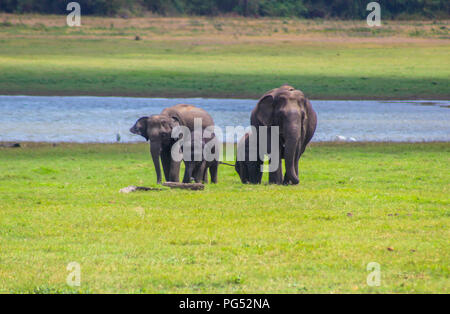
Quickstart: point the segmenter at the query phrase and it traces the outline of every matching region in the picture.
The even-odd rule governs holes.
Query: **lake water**
[[[134,142],[144,140],[129,133],[129,129],[139,117],[159,113],[166,107],[181,103],[192,104],[208,110],[219,127],[240,125],[245,127],[249,125],[250,112],[256,104],[257,100],[215,99],[173,99],[151,98],[99,97],[66,97],[0,96],[0,141],[88,142],[115,142],[119,133],[121,142]],[[339,136],[358,141],[450,141],[450,101],[324,101],[314,100],[312,104],[318,115],[318,127],[313,141],[334,141]]]

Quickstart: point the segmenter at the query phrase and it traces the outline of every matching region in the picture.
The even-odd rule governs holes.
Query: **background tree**
[[[91,15],[108,16],[119,15],[125,11],[135,15],[147,11],[163,15],[206,15],[211,16],[231,13],[246,16],[267,16],[284,17],[317,18],[362,19],[367,16],[366,6],[371,0],[76,0],[81,4],[83,14]],[[378,0],[382,8],[382,14],[384,18],[399,18],[403,17],[426,18],[450,18],[450,1],[446,0]],[[0,11],[12,13],[26,13],[30,12],[60,14],[67,14],[66,7],[70,0],[0,0]]]

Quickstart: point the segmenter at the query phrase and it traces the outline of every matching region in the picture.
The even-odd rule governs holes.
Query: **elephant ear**
[[[294,90],[294,94],[297,99],[298,104],[301,108],[305,108],[307,106],[307,102],[308,100],[305,96],[303,92],[299,90],[296,90],[295,92]]]
[[[163,122],[164,127],[171,130],[172,131],[175,127],[180,126],[180,124],[179,120],[175,117],[169,117],[169,119],[168,120]]]
[[[146,139],[147,142],[149,139],[148,120],[149,122],[150,117],[141,117],[136,124],[138,128],[139,134]]]
[[[162,140],[165,141],[171,139],[173,129],[180,124],[173,119],[169,117],[162,117],[162,118],[160,121],[161,125],[160,134]]]
[[[302,142],[304,141],[306,134],[306,126],[307,128],[305,121],[306,120],[308,119],[308,106],[311,106],[308,99],[302,93],[297,97],[299,108],[300,106],[301,112],[301,130]]]
[[[263,125],[268,126],[272,125],[273,121],[274,103],[274,97],[271,95],[266,95],[258,102],[257,118]]]
[[[172,130],[172,124],[170,120],[162,120],[161,123],[161,132],[165,134],[171,134]]]
[[[180,113],[170,108],[164,110],[163,113],[164,114],[168,115],[171,119],[172,120],[172,124],[174,124],[174,126],[172,127],[179,126],[186,126],[186,122],[180,114]]]

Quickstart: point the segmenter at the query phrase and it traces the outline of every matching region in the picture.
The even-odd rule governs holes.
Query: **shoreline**
[[[25,142],[17,141],[0,141],[0,149],[10,149],[29,148],[54,147],[90,146],[115,146],[119,145],[123,146],[144,145],[149,145],[149,142],[116,142],[118,143],[110,142],[88,142],[84,143],[78,142],[37,142],[23,141]],[[357,147],[360,146],[371,146],[394,145],[411,145],[418,144],[425,145],[446,144],[450,145],[450,141],[423,141],[409,142],[401,141],[397,142],[393,141],[361,141],[357,142],[337,141],[320,141],[314,142],[308,143],[308,147],[339,146]],[[8,147],[3,145],[11,145],[13,144],[20,144],[20,147]],[[230,143],[223,143],[223,145],[230,144]],[[238,143],[231,143],[235,145]]]
[[[223,99],[258,100],[261,95],[257,95],[250,93],[247,94],[243,93],[239,94],[231,93],[209,93],[199,94],[186,92],[182,95],[178,93],[125,92],[117,93],[111,92],[86,92],[88,93],[54,91],[55,92],[6,92],[0,90],[0,96],[6,96],[53,97],[103,97],[146,98],[160,98],[175,99],[179,98],[188,99],[190,98],[195,99],[201,98],[206,99]],[[352,95],[347,96],[317,95],[310,97],[307,96],[309,100],[330,101],[334,100],[339,101],[421,101],[439,101],[441,100],[450,101],[450,95],[416,95],[400,97],[401,96],[379,96],[369,95],[363,98]]]

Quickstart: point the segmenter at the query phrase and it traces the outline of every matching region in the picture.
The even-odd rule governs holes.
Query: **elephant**
[[[200,182],[208,183],[208,170],[211,177],[211,182],[215,184],[217,183],[218,169],[219,163],[218,158],[215,158],[211,161],[207,161],[203,153],[206,145],[216,139],[214,134],[208,138],[204,138],[201,134],[196,136],[195,131],[191,139],[191,149],[190,160],[184,160],[185,164],[185,172],[183,180],[183,183],[190,183],[193,176],[195,183],[202,183]],[[198,148],[199,153],[196,154],[194,147],[197,145],[195,144],[201,144]],[[214,145],[211,151],[212,155],[216,153]],[[197,143],[199,139],[202,142]]]
[[[161,114],[148,117],[141,117],[130,130],[131,133],[140,135],[150,142],[150,151],[157,175],[157,183],[161,184],[162,180],[160,164],[160,158],[162,163],[164,174],[166,181],[175,182],[179,182],[180,162],[173,159],[171,154],[172,148],[178,139],[172,137],[172,130],[178,126],[185,126],[192,132],[194,129],[194,119],[201,119],[202,125],[202,130],[210,126],[214,126],[214,122],[211,116],[204,110],[192,105],[180,104],[164,109]]]
[[[242,160],[237,160],[235,164],[235,169],[237,173],[238,173],[242,183],[245,184],[249,183],[252,184],[260,184],[262,179],[262,174],[263,174],[260,170],[263,163],[259,158],[257,160],[253,161],[250,160],[250,139],[251,133],[246,133],[241,139],[238,144],[237,149],[237,156],[243,156]]]
[[[272,149],[279,149],[279,164],[276,171],[269,173],[269,184],[291,184],[295,185],[299,184],[299,173],[298,168],[299,160],[314,135],[317,125],[317,115],[310,102],[300,90],[288,85],[284,85],[266,93],[258,102],[251,114],[251,125],[256,128],[258,139],[258,146],[260,143],[260,131],[259,127],[264,126],[268,127],[268,133],[272,131],[272,127],[279,126],[279,148],[274,148],[270,147],[270,135],[269,133],[267,146],[269,155]],[[249,177],[258,177],[261,170],[247,162],[247,168],[254,172],[249,174]],[[285,173],[284,178],[282,171],[282,159],[285,159]],[[259,161],[262,165],[263,161],[258,154]]]

